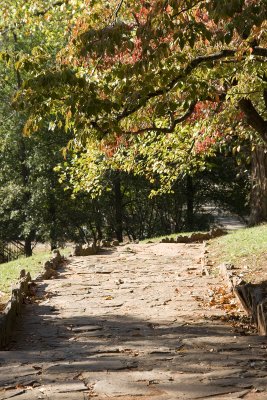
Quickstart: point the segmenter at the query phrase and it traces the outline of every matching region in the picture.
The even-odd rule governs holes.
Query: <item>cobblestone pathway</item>
[[[164,244],[148,244],[119,247],[115,250],[94,256],[74,258],[61,271],[58,279],[40,282],[35,303],[27,305],[25,314],[19,324],[9,351],[0,351],[0,400],[14,398],[20,400],[45,399],[56,400],[112,399],[129,400],[214,399],[236,399],[257,400],[267,399],[267,339],[255,336],[241,336],[233,332],[230,326],[212,318],[221,314],[219,310],[204,308],[198,298],[205,298],[214,285],[218,285],[218,278],[202,276],[199,261],[202,245]]]

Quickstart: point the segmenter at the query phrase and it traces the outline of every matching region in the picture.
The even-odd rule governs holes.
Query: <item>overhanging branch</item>
[[[238,104],[240,108],[244,113],[246,117],[248,124],[253,128],[254,128],[264,141],[266,144],[267,142],[267,123],[258,112],[250,99],[242,98],[243,99],[239,100]]]
[[[201,64],[207,63],[233,56],[237,52],[234,50],[230,50],[226,49],[219,52],[204,56],[197,57],[190,62],[185,68],[183,72],[182,72],[174,78],[163,88],[158,89],[147,94],[146,96],[135,99],[135,105],[131,107],[125,109],[118,115],[116,120],[118,122],[134,113],[144,106],[149,100],[154,98],[165,94],[172,90],[178,82],[188,75]]]
[[[191,74],[191,72],[201,65],[207,63],[211,63],[215,61],[223,60],[236,55],[237,50],[225,49],[225,50],[207,55],[197,57],[189,62],[189,63],[180,74],[175,77],[164,87],[150,92],[143,97],[139,96],[135,96],[132,100],[134,105],[126,107],[122,112],[117,115],[116,121],[118,122],[129,116],[133,114],[147,104],[149,100],[165,94],[169,92],[174,88],[177,83],[186,77]],[[252,49],[252,55],[267,57],[267,49],[257,46]],[[236,61],[233,58],[232,62]]]
[[[171,117],[171,123],[169,127],[165,128],[160,128],[155,126],[144,128],[131,132],[122,132],[125,134],[141,134],[147,132],[169,133],[170,133],[174,132],[175,128],[178,124],[183,122],[189,118],[192,114],[194,112],[195,106],[197,102],[195,100],[194,103],[193,101],[184,115],[178,118],[174,119],[172,114]]]

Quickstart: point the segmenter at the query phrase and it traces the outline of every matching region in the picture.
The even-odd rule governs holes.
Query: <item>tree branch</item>
[[[256,46],[255,46],[252,51],[252,55],[260,56],[263,57],[267,57],[267,49],[262,47]]]
[[[193,101],[184,115],[178,118],[174,119],[172,114],[171,117],[171,123],[169,127],[165,128],[158,128],[154,126],[137,130],[138,131],[128,132],[122,132],[125,134],[139,134],[147,132],[169,133],[170,133],[174,132],[176,125],[184,121],[191,116],[194,111],[196,103],[197,103],[195,100],[194,103]]]
[[[123,4],[124,0],[120,0],[120,1],[115,11],[114,16],[114,22],[115,24],[118,17],[118,15],[120,11]]]
[[[264,101],[266,109],[267,111],[267,90],[265,87],[263,93]]]
[[[149,100],[169,92],[169,91],[173,89],[178,82],[183,79],[187,76],[195,69],[199,66],[203,64],[212,62],[222,60],[226,58],[234,56],[236,54],[236,50],[225,49],[219,52],[208,55],[201,56],[197,57],[190,62],[181,73],[174,78],[164,87],[151,92],[147,94],[143,97],[140,95],[132,99],[134,104],[132,107],[126,107],[117,117],[116,121],[118,122],[134,113],[144,106]],[[255,55],[265,57],[267,56],[267,49],[259,47],[254,47],[252,51],[252,55]]]
[[[201,1],[203,0],[197,0],[195,3],[191,4],[191,6],[186,7],[182,9],[175,14],[170,17],[173,19],[177,17],[181,14],[192,9],[193,8],[197,5],[203,2]]]
[[[182,79],[191,73],[195,69],[200,65],[209,62],[217,61],[218,60],[235,55],[236,51],[234,50],[227,50],[227,49],[220,52],[211,54],[206,56],[199,56],[194,59],[185,67],[184,71],[170,81],[169,84],[164,87],[149,93],[141,99],[141,97],[134,99],[135,103],[134,107],[126,108],[118,115],[116,120],[118,122],[134,113],[144,106],[150,99],[157,97],[166,93],[173,89],[176,84]]]
[[[238,104],[240,108],[244,113],[246,117],[248,124],[259,134],[266,144],[267,144],[267,121],[264,120],[258,112],[254,106],[251,100],[249,99],[241,98],[243,99],[239,100]]]
[[[16,67],[15,70],[17,81],[17,89],[19,90],[21,88],[22,84],[22,80],[20,72]],[[15,45],[15,50],[16,52],[17,41],[18,43],[17,35],[13,30],[13,37]],[[16,62],[17,60],[17,55],[16,57]]]
[[[54,8],[57,7],[59,7],[64,4],[68,4],[68,0],[61,0],[57,1],[51,5],[51,6],[46,9],[41,11],[42,10],[37,11],[32,14],[35,16],[43,16],[48,12]]]

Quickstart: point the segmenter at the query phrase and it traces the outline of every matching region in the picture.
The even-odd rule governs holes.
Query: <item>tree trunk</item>
[[[56,199],[54,193],[54,186],[53,181],[50,188],[49,197],[49,209],[50,229],[50,245],[51,251],[52,251],[57,248],[58,236],[57,238],[56,218]]]
[[[117,172],[114,179],[114,192],[115,212],[115,230],[116,238],[119,242],[123,242],[123,208],[121,187],[120,174],[121,173]]]
[[[267,146],[262,145],[258,145],[252,153],[252,160],[251,183],[251,194],[250,198],[251,210],[250,214],[249,225],[255,225],[267,221],[267,152]]]
[[[52,251],[57,248],[57,238],[56,219],[56,215],[55,200],[54,196],[51,196],[50,199],[49,213],[50,215],[50,245],[51,251]]]
[[[187,204],[186,215],[186,221],[188,229],[192,229],[194,225],[194,190],[193,181],[192,177],[188,175],[186,178],[186,200]]]
[[[94,208],[95,222],[95,223],[97,235],[97,240],[102,240],[103,238],[103,231],[102,233],[103,224],[102,219],[101,212],[98,207]]]
[[[180,190],[180,188],[177,184],[174,188],[174,210],[175,220],[174,233],[176,233],[180,232],[183,226],[183,209],[182,204]]]
[[[31,233],[29,236],[25,238],[24,248],[24,252],[26,257],[31,257],[32,255],[32,249],[31,242],[32,244],[32,239],[31,235],[32,237]]]

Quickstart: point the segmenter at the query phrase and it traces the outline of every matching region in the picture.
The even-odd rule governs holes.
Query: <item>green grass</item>
[[[229,234],[210,241],[209,251],[211,260],[215,262],[217,265],[223,262],[232,262],[236,267],[245,271],[251,281],[255,281],[267,278],[266,258],[267,254],[267,223],[256,227],[240,229],[229,233]]]
[[[31,257],[26,258],[22,257],[16,260],[6,263],[0,264],[0,302],[3,302],[10,294],[12,284],[16,283],[19,277],[21,270],[25,268],[26,272],[30,272],[32,278],[35,278],[42,270],[44,262],[48,260],[51,256],[51,252],[47,250],[43,249],[37,252],[36,254]],[[64,255],[69,254],[70,250],[66,248],[67,249],[60,249],[60,253]]]
[[[6,263],[0,264],[0,292],[3,292],[9,294],[11,289],[11,285],[15,283],[18,279],[21,270],[24,269],[31,274],[33,279],[42,269],[43,263],[50,257],[50,252],[43,252],[27,258],[22,257],[16,260]]]

